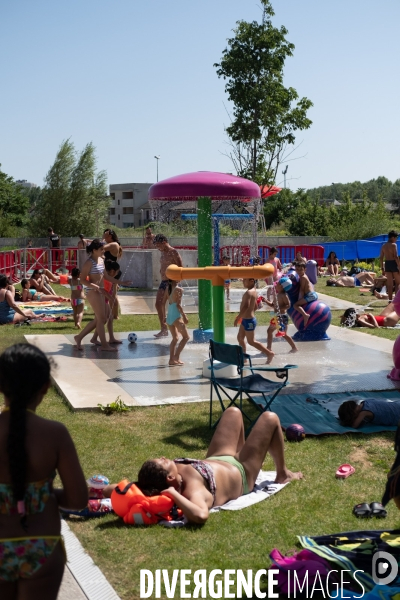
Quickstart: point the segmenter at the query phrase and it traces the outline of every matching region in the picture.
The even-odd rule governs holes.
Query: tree
[[[47,173],[41,196],[36,205],[34,217],[31,224],[31,233],[42,236],[50,225],[59,234],[63,236],[75,236],[82,231],[89,236],[98,235],[102,226],[106,220],[107,210],[111,200],[107,195],[107,180],[105,171],[96,172],[96,163],[95,148],[92,143],[88,144],[78,157],[73,144],[69,139],[61,144],[54,163]]]
[[[16,228],[25,224],[27,219],[29,206],[29,200],[23,192],[23,188],[14,182],[13,178],[0,170],[0,237],[10,237],[16,234]]]
[[[221,62],[214,65],[217,69],[217,75],[227,81],[225,89],[233,106],[233,119],[226,131],[230,139],[231,150],[229,154],[238,175],[251,179],[261,185],[270,185],[274,182],[279,164],[284,160],[288,146],[295,144],[295,131],[308,129],[312,123],[307,117],[307,112],[313,103],[305,97],[300,99],[295,89],[291,87],[287,88],[283,85],[283,69],[286,58],[293,55],[294,45],[286,41],[287,30],[283,27],[274,28],[270,18],[275,15],[269,0],[261,0],[262,8],[262,23],[239,21],[234,31],[235,36],[228,40],[228,46],[223,52]]]
[[[292,213],[298,206],[304,194],[301,190],[298,192],[293,192],[288,189],[283,189],[282,191],[275,195],[266,198],[264,202],[264,211],[265,225],[267,230],[274,226],[285,222],[289,218]]]

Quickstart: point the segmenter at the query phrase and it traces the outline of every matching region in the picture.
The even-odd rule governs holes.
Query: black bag
[[[18,290],[15,291],[14,300],[17,301],[22,301],[22,295],[20,291]]]

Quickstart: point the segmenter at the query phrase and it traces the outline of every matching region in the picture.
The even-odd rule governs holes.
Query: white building
[[[26,180],[16,180],[16,182],[15,183],[21,186],[29,189],[36,188],[37,186],[37,184],[29,182]]]
[[[110,208],[109,220],[110,224],[122,228],[139,227],[151,221],[151,208],[148,202],[148,191],[152,183],[127,183],[125,184],[113,184],[109,186],[109,190],[112,201]]]

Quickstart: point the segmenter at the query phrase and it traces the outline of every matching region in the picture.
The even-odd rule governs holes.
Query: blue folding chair
[[[298,365],[288,365],[281,367],[253,366],[250,355],[244,353],[241,346],[215,342],[214,340],[210,340],[209,353],[211,372],[210,395],[210,428],[215,427],[219,420],[212,424],[213,393],[215,389],[222,411],[231,406],[238,407],[249,424],[246,433],[250,431],[261,414],[269,409],[273,401],[288,382],[288,371]],[[231,378],[218,376],[219,365],[215,365],[215,361],[229,365],[237,366],[238,377]],[[243,410],[243,399],[247,399],[260,413],[253,419]],[[280,381],[272,381],[255,372],[256,371],[273,372]],[[243,371],[250,370],[250,375],[244,376]],[[231,396],[226,390],[234,392]],[[249,360],[248,364],[244,364],[245,360]]]

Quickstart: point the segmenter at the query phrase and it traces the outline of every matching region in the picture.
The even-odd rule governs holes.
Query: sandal
[[[349,464],[343,464],[337,469],[336,474],[336,478],[343,479],[344,479],[355,473],[355,468],[353,467]]]
[[[353,507],[353,513],[356,517],[361,518],[368,518],[372,516],[372,511],[370,505],[366,503],[362,503],[357,505]]]
[[[372,502],[370,505],[371,512],[371,516],[373,517],[380,518],[384,518],[388,515],[386,510],[380,502]]]

